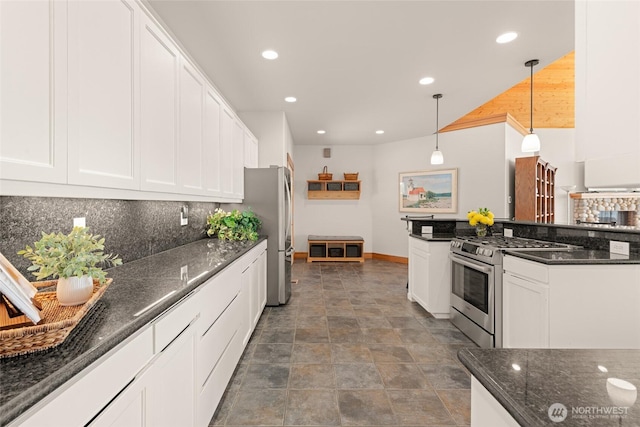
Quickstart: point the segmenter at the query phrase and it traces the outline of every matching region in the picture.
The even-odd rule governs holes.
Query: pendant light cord
[[[530,78],[530,87],[531,85],[530,94],[530,133],[533,133],[533,71],[534,63],[532,62],[530,67],[531,71]]]
[[[436,97],[437,106],[436,121],[436,151],[439,149],[438,144],[439,125],[438,122],[439,124],[438,118],[439,120],[439,97]]]

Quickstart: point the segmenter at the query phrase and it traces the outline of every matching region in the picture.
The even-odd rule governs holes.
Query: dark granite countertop
[[[0,425],[5,425],[63,384],[86,367],[133,334],[189,293],[260,242],[264,237],[256,242],[247,241],[239,242],[221,241],[217,239],[204,239],[108,270],[108,276],[114,280],[97,304],[61,345],[52,349],[28,355],[0,359]],[[146,311],[143,310],[173,292],[170,296]],[[182,266],[187,266],[188,272],[187,277],[181,277]],[[145,311],[136,317],[134,313]]]
[[[427,241],[450,241],[454,238],[456,237],[456,236],[450,233],[445,233],[441,234],[437,233],[429,234],[417,234],[411,233],[410,236],[419,239]]]
[[[459,351],[458,357],[476,379],[485,387],[519,424],[526,427],[543,426],[640,426],[640,400],[627,408],[613,402],[607,392],[607,378],[618,378],[629,382],[636,387],[640,387],[640,350],[520,349],[490,349],[468,348]],[[561,422],[553,422],[549,416],[549,407],[557,403],[564,405],[567,409],[567,418]]]
[[[573,250],[543,251],[533,251],[505,250],[506,254],[541,263],[551,265],[575,265],[618,264],[640,264],[640,254],[631,252],[629,256],[610,254],[610,252],[601,250],[578,249]]]

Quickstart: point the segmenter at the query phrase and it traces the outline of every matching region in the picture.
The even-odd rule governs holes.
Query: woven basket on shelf
[[[74,306],[61,306],[56,297],[56,292],[38,292],[34,297],[42,306],[41,315],[42,319],[37,325],[21,327],[0,331],[0,359],[39,351],[54,347],[62,343],[73,329],[91,309],[103,294],[113,279],[108,278],[105,284],[101,285],[95,279],[93,294],[85,304]],[[37,287],[41,289],[57,285],[57,280],[32,283]]]
[[[355,173],[344,173],[344,179],[347,180],[357,180],[358,178],[358,174],[357,172]]]
[[[323,171],[323,173],[319,173],[318,175],[318,179],[321,180],[331,180],[333,175],[332,173],[328,173],[327,170],[328,172],[327,166],[324,166]]]

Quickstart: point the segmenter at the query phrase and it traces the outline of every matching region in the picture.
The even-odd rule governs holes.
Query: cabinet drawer
[[[507,255],[505,255],[503,259],[503,267],[504,271],[520,277],[527,278],[538,282],[545,283],[549,283],[549,275],[548,266],[542,264]]]
[[[61,423],[64,419],[64,425],[84,425],[88,422],[142,370],[153,355],[153,333],[152,328],[148,328],[120,348],[106,354],[92,365],[81,372],[75,377],[69,381],[72,385],[57,396],[23,423],[19,420],[14,424],[26,427],[39,427]]]
[[[222,355],[228,347],[237,333],[241,322],[241,309],[238,297],[236,298],[215,322],[205,333],[202,337],[198,347],[198,355],[197,359],[198,363],[196,376],[197,386],[202,387],[214,368],[219,362]]]
[[[204,335],[237,295],[240,291],[241,283],[240,279],[241,275],[239,262],[235,262],[204,284],[202,289],[198,294],[197,298],[200,306],[201,317],[198,328],[198,333],[200,336]]]
[[[154,330],[154,353],[159,353],[174,339],[198,316],[199,312],[197,300],[199,299],[194,295],[190,294],[160,318],[154,322],[153,326]]]

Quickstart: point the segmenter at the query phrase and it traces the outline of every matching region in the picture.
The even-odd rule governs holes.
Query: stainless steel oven
[[[502,262],[504,250],[567,250],[576,247],[572,245],[529,239],[499,236],[476,237],[467,236],[453,239],[451,243],[451,302],[450,319],[453,324],[480,346],[484,348],[502,348]]]
[[[451,321],[467,335],[479,345],[484,348],[496,347],[496,317],[500,317],[496,310],[497,299],[502,300],[496,296],[496,292],[501,290],[501,268],[496,275],[496,266],[451,253],[449,256],[451,261]]]

